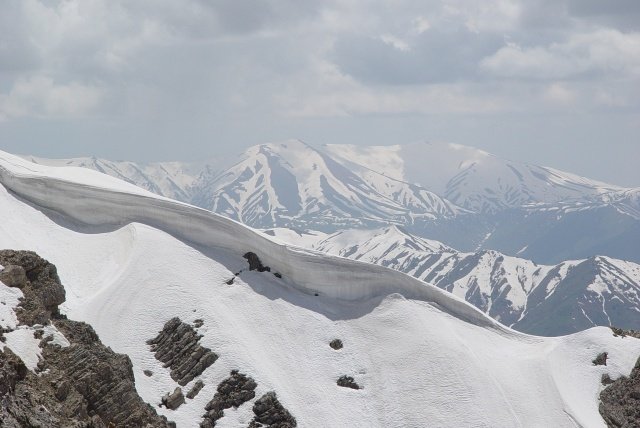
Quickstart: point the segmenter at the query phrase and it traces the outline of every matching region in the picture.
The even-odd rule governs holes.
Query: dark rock
[[[204,324],[204,320],[202,319],[197,319],[193,321],[193,325],[195,328],[199,328],[203,326]]]
[[[339,339],[335,339],[330,342],[329,346],[335,350],[338,350],[343,348],[343,342]]]
[[[640,331],[636,330],[626,330],[611,326],[613,327],[610,327],[613,332],[614,337],[620,337],[624,338],[628,336],[640,339]]]
[[[63,401],[67,398],[69,394],[71,389],[71,385],[68,381],[64,380],[57,385],[55,392],[55,396],[59,401]]]
[[[249,428],[267,427],[276,428],[292,428],[297,426],[296,419],[292,416],[288,410],[284,408],[277,398],[276,393],[274,392],[268,392],[254,403],[253,410],[255,416],[249,425]]]
[[[607,360],[608,356],[607,352],[601,352],[603,353],[598,354],[596,358],[592,361],[593,365],[607,365]]]
[[[154,373],[150,370],[143,370],[143,375],[144,373],[147,377],[151,377],[153,374]]]
[[[195,382],[195,383],[189,392],[188,393],[186,398],[191,399],[195,398],[204,386],[204,382],[201,380],[199,380]]]
[[[613,382],[600,393],[600,400],[599,411],[609,427],[626,427],[624,428],[640,427],[640,360],[639,358],[629,377],[621,377]]]
[[[343,387],[359,390],[360,386],[355,382],[354,378],[349,376],[343,375],[337,381],[337,385]]]
[[[233,277],[231,278],[225,282],[228,285],[233,285],[235,280],[235,277]]]
[[[603,374],[601,378],[601,384],[606,386],[612,384],[614,381],[610,376],[609,374]]]
[[[271,270],[269,266],[264,266],[259,258],[255,253],[251,252],[246,252],[243,257],[248,260],[249,266],[250,271],[256,270],[259,272],[270,272]]]
[[[4,268],[4,270],[0,271],[0,282],[1,282],[10,287],[23,288],[27,284],[28,280],[25,269],[21,266],[13,265],[9,265]]]
[[[255,397],[255,389],[257,386],[256,382],[250,377],[238,372],[237,370],[233,370],[228,378],[224,380],[218,385],[216,393],[213,398],[205,407],[207,413],[203,416],[204,420],[200,427],[215,426],[216,421],[224,416],[224,409],[234,407],[236,408]]]
[[[276,272],[275,274],[274,272],[274,276],[280,279],[282,278],[282,275],[280,273]]]
[[[164,364],[164,367],[169,367],[171,376],[179,385],[184,386],[200,375],[217,360],[218,356],[208,348],[203,347],[198,343],[201,337],[191,325],[182,322],[179,318],[175,317],[167,322],[158,336],[146,342],[151,346],[151,351],[155,353],[155,357]]]
[[[174,410],[176,409],[185,402],[185,398],[180,387],[177,387],[172,394],[168,393],[162,397],[162,403],[167,409]]]
[[[20,286],[24,295],[19,307],[23,309],[16,312],[19,322],[31,326],[35,324],[45,324],[52,318],[59,314],[58,306],[65,301],[65,291],[58,276],[56,267],[33,252],[27,251],[1,250],[0,255],[0,265],[7,266],[14,266],[15,275],[21,276],[21,269],[28,279]]]

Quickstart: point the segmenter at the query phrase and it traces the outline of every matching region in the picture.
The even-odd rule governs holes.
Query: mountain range
[[[640,264],[596,255],[587,259],[566,261],[556,265],[539,265],[528,260],[502,254],[491,249],[473,253],[461,253],[437,241],[416,237],[395,226],[385,228],[372,230],[345,230],[331,234],[300,232],[280,228],[265,230],[267,234],[296,245],[396,269],[444,289],[469,302],[496,320],[519,331],[537,335],[554,336],[572,333],[599,325],[611,325],[640,331]]]
[[[509,161],[470,147],[440,143],[426,143],[403,146],[367,147],[330,145],[317,149],[297,140],[263,145],[248,148],[235,163],[222,159],[194,164],[175,162],[138,165],[131,162],[115,162],[90,158],[50,160],[27,157],[32,161],[47,165],[81,166],[103,172],[164,196],[214,211],[256,228],[287,227],[333,232],[349,228],[376,228],[391,224],[403,226],[414,236],[438,240],[460,251],[471,252],[488,249],[546,264],[556,264],[569,259],[581,259],[599,255],[640,262],[640,191],[603,183],[553,169]]]
[[[598,327],[567,336],[550,338],[530,336],[504,326],[453,294],[392,269],[283,244],[240,223],[208,211],[153,194],[125,182],[82,168],[41,166],[0,151],[0,248],[31,249],[54,264],[46,269],[47,277],[60,278],[68,297],[60,309],[65,316],[94,326],[80,340],[95,341],[98,334],[105,346],[128,357],[125,371],[143,400],[179,427],[216,426],[386,427],[391,426],[503,426],[604,427],[610,416],[599,398],[603,379],[617,380],[630,373],[640,353],[640,340],[614,336],[610,328]],[[78,338],[53,317],[45,326],[24,321],[32,288],[12,288],[0,282],[0,322],[6,342],[0,342],[1,358],[9,350],[35,372],[42,354],[52,358],[75,351]],[[94,388],[92,377],[56,380],[56,395],[60,401],[80,399]],[[103,379],[118,375],[109,367],[95,363]],[[128,400],[130,395],[120,395],[106,383],[102,393]],[[20,268],[7,266],[0,268],[4,277]],[[55,339],[39,341],[44,328]],[[58,393],[64,380],[69,395]],[[42,406],[31,411],[47,412]]]

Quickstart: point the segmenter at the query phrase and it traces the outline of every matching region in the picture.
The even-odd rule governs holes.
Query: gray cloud
[[[336,64],[346,73],[364,82],[401,85],[446,82],[469,79],[474,79],[478,73],[478,64],[481,59],[495,52],[503,43],[502,38],[495,34],[480,34],[463,29],[455,31],[427,31],[412,39],[403,50],[385,41],[380,37],[344,37],[336,43],[334,57]]]
[[[607,2],[587,0],[491,0],[470,3],[466,0],[330,1],[259,0],[254,2],[190,0],[9,0],[0,2],[0,149],[54,156],[87,154],[140,160],[198,158],[217,152],[234,152],[249,144],[294,137],[314,143],[399,143],[420,139],[438,139],[478,146],[509,155],[550,153],[548,163],[542,157],[531,160],[560,167],[556,159],[572,159],[571,169],[607,180],[591,163],[582,170],[572,154],[580,142],[595,150],[607,134],[607,148],[596,155],[617,166],[636,155],[640,118],[640,64],[639,4],[636,0]],[[608,172],[611,181],[640,183],[635,167],[617,167]]]

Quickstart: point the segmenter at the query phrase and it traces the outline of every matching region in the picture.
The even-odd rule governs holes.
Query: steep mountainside
[[[573,199],[583,200],[589,197],[623,189],[617,186],[603,183],[554,169],[505,160],[481,150],[466,146],[443,143],[419,143],[410,145],[377,146],[327,145],[324,149],[345,165],[350,165],[356,173],[366,177],[373,171],[382,172],[395,179],[417,184],[446,198],[456,204],[473,211],[492,212],[538,202],[555,203]]]
[[[439,242],[415,237],[394,226],[372,231],[352,230],[321,236],[298,235],[282,229],[275,229],[266,232],[288,242],[295,243],[317,250],[393,268],[438,286],[466,300],[495,319],[520,331],[542,335],[560,335],[578,331],[597,325],[616,326],[631,329],[640,329],[640,265],[605,257],[592,257],[588,259],[564,262],[554,266],[538,265],[528,260],[507,256],[494,251],[483,251],[476,253],[461,253]]]
[[[240,162],[225,171],[201,188],[193,202],[197,205],[240,221],[253,227],[290,226],[332,229],[349,226],[363,226],[388,222],[410,223],[414,218],[450,218],[458,212],[457,207],[436,195],[416,186],[390,179],[378,174],[375,186],[365,181],[321,152],[299,141],[294,140],[285,143],[254,146],[245,152]]]
[[[32,248],[56,264],[67,289],[67,301],[63,309],[69,317],[91,323],[106,345],[130,357],[137,388],[143,399],[182,428],[215,421],[217,426],[287,426],[315,427],[320,426],[384,427],[391,426],[512,426],[605,427],[597,408],[603,374],[615,378],[630,372],[640,351],[640,341],[613,336],[609,328],[596,328],[565,337],[543,338],[521,334],[502,326],[456,296],[406,275],[386,268],[281,245],[236,222],[188,205],[156,197],[109,179],[99,186],[99,175],[78,176],[83,170],[44,168],[0,152],[0,248]],[[189,352],[188,363],[197,369],[193,378],[183,376],[183,357]],[[595,366],[592,362],[601,352],[608,352],[607,366]]]

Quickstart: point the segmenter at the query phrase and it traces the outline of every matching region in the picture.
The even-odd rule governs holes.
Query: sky
[[[194,160],[238,153],[250,145],[296,138],[316,146],[326,144],[390,145],[425,141],[450,142],[478,147],[506,158],[555,167],[616,184],[640,187],[640,1],[634,0],[397,0],[391,1],[333,0],[215,0],[3,0],[0,4],[0,150],[49,157],[93,156],[140,161]]]

